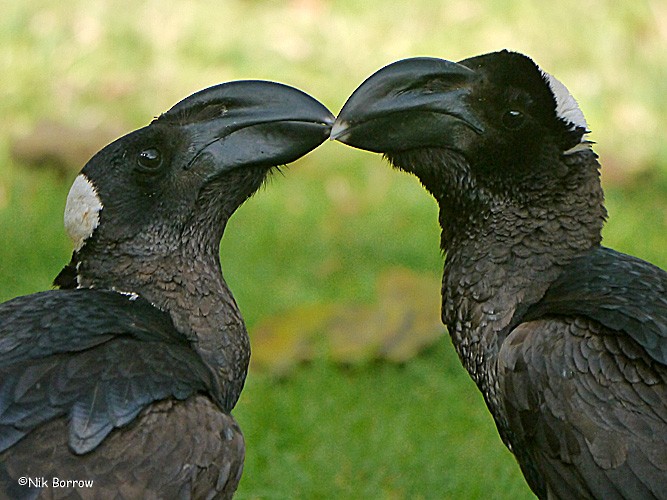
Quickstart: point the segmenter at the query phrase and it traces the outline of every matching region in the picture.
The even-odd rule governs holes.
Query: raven
[[[234,211],[260,187],[272,168],[295,160],[315,148],[327,138],[334,116],[316,100],[294,88],[273,82],[247,80],[220,84],[191,95],[147,125],[107,145],[86,164],[70,190],[65,209],[65,225],[75,247],[71,261],[56,278],[57,289],[16,298],[0,305],[0,496],[12,498],[58,497],[113,498],[231,498],[240,480],[245,448],[242,433],[230,412],[238,400],[246,376],[250,352],[247,333],[239,309],[221,273],[219,246],[227,221]]]
[[[587,139],[588,127],[580,107],[563,84],[539,68],[529,57],[515,52],[503,51],[470,58],[456,63],[436,58],[412,58],[396,62],[377,71],[358,87],[345,104],[332,129],[332,138],[357,148],[383,153],[395,168],[415,174],[439,204],[445,262],[442,289],[442,318],[462,363],[480,389],[502,439],[515,456],[529,486],[539,498],[667,498],[667,273],[651,264],[601,246],[601,229],[606,218],[597,157]]]

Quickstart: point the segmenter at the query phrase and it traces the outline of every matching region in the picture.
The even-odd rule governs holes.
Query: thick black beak
[[[331,138],[357,148],[383,153],[397,152],[420,147],[451,147],[458,127],[465,127],[477,133],[482,133],[484,128],[481,122],[469,108],[466,99],[474,82],[480,78],[474,71],[460,64],[436,58],[411,58],[392,63],[373,74],[358,87],[346,102],[331,130]]]
[[[201,157],[208,154],[212,157],[217,172],[251,166],[276,166],[292,162],[314,149],[328,137],[334,118],[327,108],[305,93],[292,87],[274,82],[249,80],[225,83],[202,90],[182,100],[157,119],[157,123],[175,123],[186,130],[193,140],[192,157],[187,164],[192,165]]]

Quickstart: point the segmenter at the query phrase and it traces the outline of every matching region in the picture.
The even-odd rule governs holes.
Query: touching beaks
[[[353,93],[343,107],[331,129],[330,138],[358,148],[376,152],[395,152],[425,146],[450,146],[448,137],[455,135],[456,127],[465,127],[479,134],[484,133],[484,126],[478,117],[471,111],[466,100],[471,90],[471,85],[479,80],[479,75],[465,66],[441,59],[420,57],[401,60],[384,67],[365,80]]]

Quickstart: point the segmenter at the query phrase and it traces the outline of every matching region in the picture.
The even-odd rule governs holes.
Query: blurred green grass
[[[508,47],[529,54],[570,88],[585,112],[602,161],[610,218],[604,234],[605,244],[667,267],[667,98],[667,5],[659,0],[630,1],[572,0],[549,4],[525,0],[447,1],[261,0],[197,1],[34,1],[29,3],[0,0],[0,232],[0,300],[45,289],[72,252],[62,228],[62,211],[71,180],[46,171],[31,171],[11,160],[8,144],[45,117],[71,125],[121,124],[128,130],[142,126],[181,98],[201,88],[229,79],[262,78],[286,82],[308,91],[337,112],[348,94],[370,73],[395,59],[422,54],[455,59]],[[247,437],[247,463],[238,498],[531,498],[511,456],[503,447],[478,393],[460,366],[447,338],[438,347],[403,367],[378,363],[346,370],[319,359],[282,383],[252,372],[235,413]],[[223,270],[251,328],[262,318],[303,304],[344,300],[373,303],[377,276],[388,267],[403,266],[438,277],[442,269],[435,205],[413,178],[390,171],[377,156],[328,143],[276,176],[231,219],[222,247]]]

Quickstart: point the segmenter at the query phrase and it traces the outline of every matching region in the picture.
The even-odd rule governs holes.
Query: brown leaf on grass
[[[337,318],[331,322],[331,328],[326,334],[326,342],[327,346],[325,351],[332,361],[345,364],[359,364],[370,361],[376,358],[383,345],[385,334],[385,323],[383,315],[373,306],[349,306],[341,311]]]
[[[305,306],[294,309],[285,314],[268,318],[255,328],[252,334],[253,353],[251,367],[278,376],[286,376],[299,363],[310,360],[321,353],[338,364],[357,365],[380,359],[397,363],[405,363],[441,339],[444,328],[440,322],[439,280],[434,277],[421,275],[409,270],[396,268],[389,270],[379,277],[377,285],[377,303],[368,305],[349,304],[343,303]]]
[[[407,362],[440,339],[444,330],[440,320],[439,280],[400,268],[393,268],[380,275],[377,284],[378,303],[372,305],[345,309],[345,313],[335,322],[328,336],[330,357],[335,361],[348,364],[356,364],[375,359],[381,359],[397,363]]]
[[[406,269],[392,269],[380,276],[378,283],[379,309],[387,317],[386,333],[379,357],[395,362],[406,362],[441,339],[444,329],[440,319],[441,300],[440,295],[440,280],[433,276],[421,275]]]
[[[302,362],[312,360],[316,352],[317,337],[324,335],[332,318],[337,316],[338,304],[314,304],[295,308],[283,314],[269,317],[260,322],[251,332],[252,353],[251,358],[251,369],[268,372],[274,376],[281,377],[286,376],[297,365]]]

